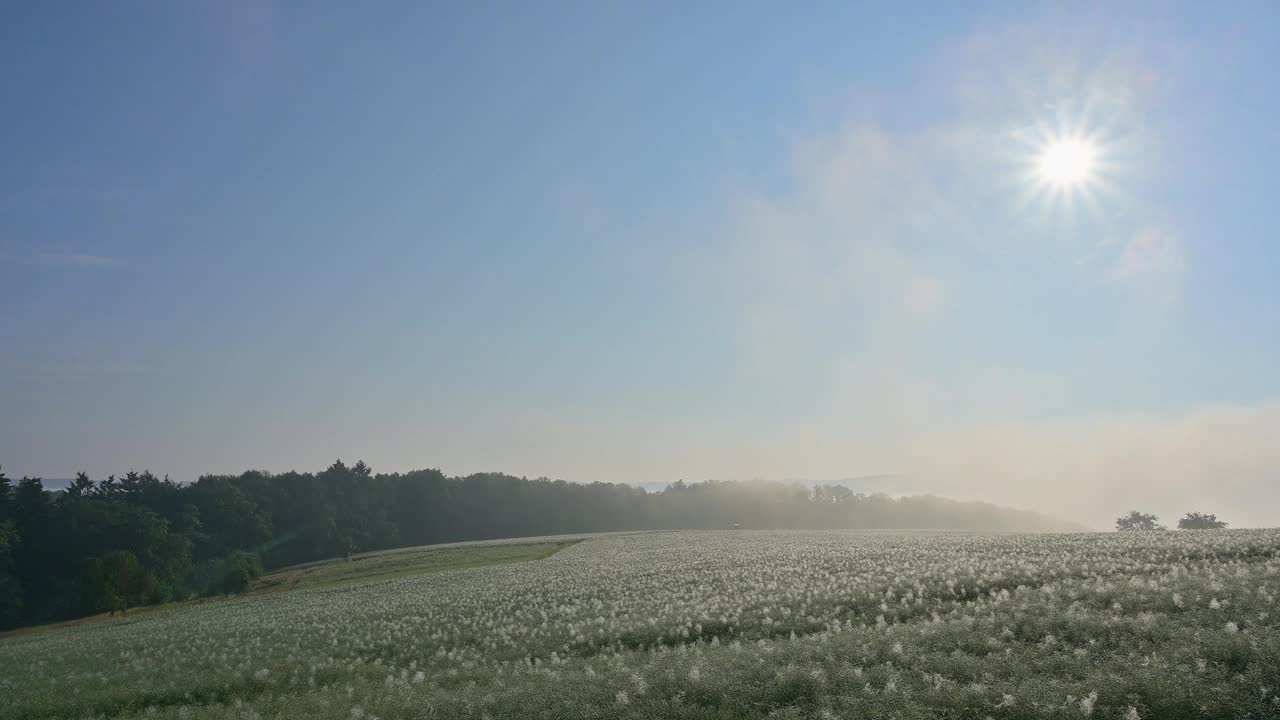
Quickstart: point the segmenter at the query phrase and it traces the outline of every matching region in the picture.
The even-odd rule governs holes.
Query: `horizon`
[[[919,490],[909,486],[891,490],[883,486],[885,480],[895,481],[909,478],[906,474],[887,474],[829,480],[794,478],[770,479],[766,478],[722,479],[713,478],[695,479],[680,478],[664,482],[631,482],[587,481],[545,476],[530,477],[497,470],[478,471],[466,474],[451,474],[440,468],[430,467],[383,471],[368,465],[373,475],[402,476],[432,470],[452,480],[462,480],[481,475],[500,475],[533,481],[563,482],[578,485],[601,483],[631,487],[649,494],[660,493],[679,482],[691,485],[705,483],[755,483],[802,486],[806,488],[842,486],[856,494],[867,497],[882,496],[896,500],[931,497],[963,504],[988,505],[999,510],[1017,513],[1031,513],[1074,529],[1057,532],[1106,532],[1114,529],[1110,520],[1101,526],[1085,523],[1048,512],[1015,506],[983,498],[960,495],[943,496],[927,490]],[[323,472],[323,468],[282,470],[248,469],[233,473],[202,473],[194,478],[176,478],[164,473],[157,473],[149,468],[131,468],[127,471],[96,476],[92,473],[86,473],[95,484],[110,476],[119,479],[128,472],[149,473],[158,478],[169,480],[179,485],[190,485],[205,477],[236,477],[253,473],[261,473],[269,477],[291,474],[316,475]],[[46,491],[57,492],[64,490],[74,481],[75,477],[50,477],[27,475],[40,480]],[[1159,518],[1174,522],[1176,517],[1192,511],[1171,510],[1153,513]],[[1230,527],[1238,529],[1266,529],[1258,527],[1229,523]],[[1156,507],[1149,503],[1143,509],[1150,510]],[[19,478],[10,477],[11,482]]]
[[[692,478],[842,484],[858,477],[956,500],[975,500],[1104,528],[1133,507],[1171,520],[1188,511],[1214,512],[1235,527],[1280,527],[1280,333],[1269,330],[1280,313],[1272,188],[1280,159],[1280,107],[1270,70],[1280,64],[1279,10],[1140,3],[1122,8],[1051,3],[978,9],[814,6],[808,13],[774,13],[763,5],[490,7],[399,4],[372,9],[266,3],[201,6],[10,6],[0,9],[0,89],[11,101],[0,128],[0,392],[0,464],[9,476],[69,476],[84,468],[150,466],[180,477],[302,467],[339,453],[403,472],[428,463],[462,476],[484,471],[644,486]]]

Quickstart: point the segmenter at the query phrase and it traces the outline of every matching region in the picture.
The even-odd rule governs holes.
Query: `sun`
[[[1123,199],[1122,187],[1133,170],[1133,149],[1121,128],[1107,121],[1091,116],[1087,103],[1078,112],[1067,105],[1048,105],[1047,110],[1057,117],[1043,116],[1013,127],[1006,137],[1011,141],[1004,152],[1008,169],[1007,179],[1017,208],[1028,211],[1032,209],[1064,227],[1071,226],[1078,220],[1098,219],[1115,209],[1115,203]]]
[[[1097,149],[1094,144],[1085,139],[1074,137],[1063,137],[1050,140],[1041,149],[1037,163],[1037,173],[1041,181],[1047,185],[1061,189],[1072,189],[1088,183],[1093,179],[1097,156]]]

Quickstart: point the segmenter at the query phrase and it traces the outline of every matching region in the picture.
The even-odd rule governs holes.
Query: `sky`
[[[1272,3],[802,3],[271,3],[17,3],[0,6],[0,467],[11,477],[152,470],[186,482],[209,472],[319,470],[339,457],[391,472],[425,467],[623,483],[749,479],[840,481],[894,493],[930,492],[1038,510],[1101,528],[1132,507],[1157,512],[1169,523],[1188,510],[1211,511],[1238,526],[1280,526],[1280,246],[1276,246],[1276,175],[1280,165],[1280,12]],[[1087,170],[1074,183],[1045,175],[1044,154],[1064,143],[1087,148]]]

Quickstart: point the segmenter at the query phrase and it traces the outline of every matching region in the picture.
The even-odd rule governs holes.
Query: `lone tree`
[[[1128,514],[1117,519],[1116,524],[1117,530],[1122,531],[1148,531],[1162,529],[1158,522],[1158,516],[1147,513],[1142,513],[1136,510],[1132,510]]]
[[[1189,512],[1183,518],[1178,521],[1178,529],[1218,529],[1225,528],[1228,523],[1218,520],[1215,514],[1211,514],[1196,512]]]

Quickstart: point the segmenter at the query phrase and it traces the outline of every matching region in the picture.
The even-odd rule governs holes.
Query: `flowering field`
[[[1280,530],[1049,535],[929,535],[822,532],[742,532],[612,535],[590,538],[543,560],[214,602],[0,639],[0,716],[17,718],[142,717],[173,718],[754,718],[1280,718]]]

